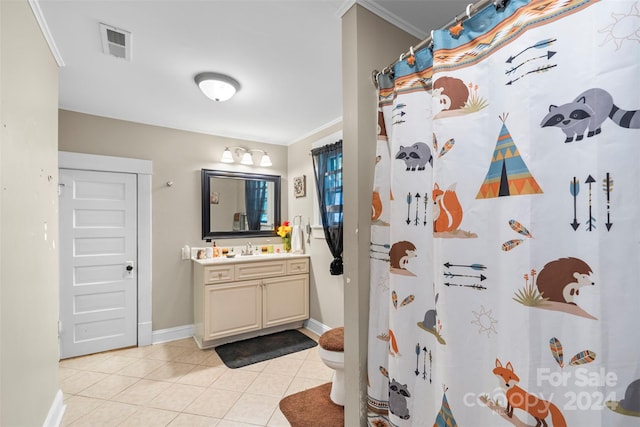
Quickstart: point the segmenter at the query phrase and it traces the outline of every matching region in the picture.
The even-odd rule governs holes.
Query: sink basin
[[[282,258],[287,257],[306,257],[309,255],[303,254],[296,254],[283,252],[279,253],[263,254],[258,254],[244,255],[237,252],[234,257],[223,257],[200,259],[192,259],[201,264],[209,264],[231,262],[251,261],[262,260],[266,260]]]

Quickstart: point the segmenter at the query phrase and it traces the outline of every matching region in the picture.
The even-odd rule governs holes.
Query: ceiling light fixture
[[[262,153],[261,159],[259,165],[261,167],[268,167],[272,166],[272,162],[269,156],[266,151],[259,149],[247,149],[243,147],[235,146],[226,147],[224,151],[220,161],[224,163],[235,163],[234,156],[231,150],[233,149],[236,157],[240,158],[240,164],[247,165],[254,165],[252,154],[252,152],[258,152]]]
[[[209,98],[215,101],[220,102],[230,99],[240,88],[240,84],[234,79],[226,75],[212,72],[205,72],[195,75],[194,80],[202,92]]]

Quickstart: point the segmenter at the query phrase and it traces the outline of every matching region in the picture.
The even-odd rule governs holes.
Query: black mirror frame
[[[201,169],[202,211],[202,240],[211,240],[217,238],[267,237],[277,236],[276,230],[268,231],[212,231],[210,223],[210,178],[215,177],[260,180],[274,183],[274,221],[275,227],[280,226],[281,216],[281,176],[273,175],[239,172],[234,172],[205,169]]]

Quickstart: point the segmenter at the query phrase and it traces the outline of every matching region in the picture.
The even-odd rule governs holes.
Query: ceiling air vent
[[[127,31],[104,24],[100,23],[100,27],[103,51],[106,54],[131,61],[131,33]]]

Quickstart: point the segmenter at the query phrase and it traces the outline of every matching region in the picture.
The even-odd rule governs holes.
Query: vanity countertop
[[[198,259],[194,257],[191,258],[193,262],[203,265],[211,265],[225,263],[239,263],[246,262],[265,261],[287,259],[304,258],[308,258],[310,254],[298,254],[281,252],[281,253],[246,255],[241,255],[237,254],[233,257],[222,257]]]

